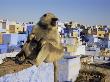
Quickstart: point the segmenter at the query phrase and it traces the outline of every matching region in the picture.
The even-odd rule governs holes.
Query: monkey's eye
[[[46,14],[42,15],[45,17],[48,15]]]
[[[59,19],[57,18],[52,18],[52,21],[57,21]]]

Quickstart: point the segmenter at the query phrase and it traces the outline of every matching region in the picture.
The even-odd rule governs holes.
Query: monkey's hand
[[[33,33],[31,33],[28,37],[26,42],[28,43],[34,39],[35,39],[35,34]]]
[[[32,32],[29,38],[30,40],[35,39],[35,34],[33,33]]]

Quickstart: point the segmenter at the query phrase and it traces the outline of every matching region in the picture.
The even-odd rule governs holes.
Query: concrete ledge
[[[16,73],[8,74],[4,76],[0,77],[0,82],[54,82],[54,71],[53,64],[51,63],[44,63],[38,67],[35,66],[35,65],[26,69],[23,70]]]

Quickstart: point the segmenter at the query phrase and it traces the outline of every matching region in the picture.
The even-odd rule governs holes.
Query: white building
[[[64,29],[62,28],[66,28],[65,27],[63,22],[59,22],[57,23],[58,27],[58,31],[60,32]]]

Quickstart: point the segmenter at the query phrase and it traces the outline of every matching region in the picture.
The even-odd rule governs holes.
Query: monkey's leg
[[[49,54],[49,45],[48,44],[44,44],[39,53],[36,59],[36,66],[39,66],[42,62],[43,64],[44,59],[45,60]]]
[[[14,60],[16,64],[22,64],[25,60],[25,55],[23,54],[25,54],[23,50],[21,50],[17,55],[15,58],[15,60]]]
[[[53,62],[54,68],[54,82],[58,82],[58,66],[57,62]]]
[[[15,60],[14,58],[15,63],[20,64],[22,64],[25,60],[26,56],[24,51],[28,43],[25,43],[23,46],[23,47],[20,52],[16,55]]]

